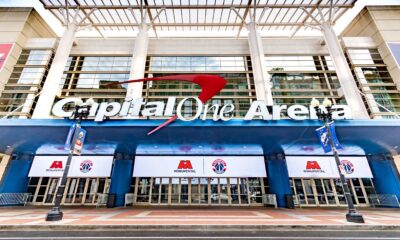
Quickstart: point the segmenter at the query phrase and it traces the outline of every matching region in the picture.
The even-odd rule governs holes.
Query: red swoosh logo
[[[213,75],[199,74],[188,74],[184,75],[176,75],[160,77],[149,78],[141,79],[130,80],[122,82],[113,83],[109,85],[119,84],[132,83],[136,82],[157,81],[171,80],[172,81],[185,81],[194,83],[200,85],[201,91],[198,97],[202,103],[204,103],[219,93],[223,89],[227,82],[224,78],[217,76]],[[148,135],[150,135],[155,132],[174,121],[177,119],[177,115],[175,115],[162,124],[157,127],[149,132]]]

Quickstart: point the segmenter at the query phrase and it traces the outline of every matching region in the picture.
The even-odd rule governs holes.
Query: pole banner
[[[335,129],[335,124],[333,121],[329,123],[330,130],[332,139],[333,142],[335,147],[338,149],[342,149],[342,147],[338,140]]]
[[[331,147],[328,135],[327,127],[323,126],[317,129],[316,128],[316,133],[318,137],[320,143],[325,153],[327,153],[331,151],[332,150]]]
[[[70,150],[73,138],[74,132],[75,132],[76,124],[74,123],[70,128],[67,136],[67,140],[66,138],[64,149],[66,150]]]
[[[82,129],[84,128],[79,128],[78,132],[77,133],[76,140],[74,144],[74,154],[79,155],[81,155],[85,138],[86,136],[86,130]]]

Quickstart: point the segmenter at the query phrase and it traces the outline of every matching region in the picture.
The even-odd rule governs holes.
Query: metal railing
[[[374,207],[389,207],[400,208],[400,206],[399,201],[396,195],[392,194],[370,194],[368,197],[370,204]]]
[[[23,205],[25,206],[31,195],[30,193],[0,193],[0,206],[6,206],[19,205]]]

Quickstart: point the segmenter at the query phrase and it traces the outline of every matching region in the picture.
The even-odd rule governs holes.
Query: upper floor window
[[[190,71],[200,72],[219,71],[246,71],[244,57],[223,57],[201,56],[161,56],[159,57],[151,57],[149,69],[151,71],[166,71],[181,72]]]

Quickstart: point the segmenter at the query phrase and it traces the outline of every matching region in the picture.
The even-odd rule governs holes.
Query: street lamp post
[[[340,179],[348,207],[348,211],[346,215],[347,222],[364,223],[363,217],[355,208],[351,195],[349,188],[348,183],[345,178],[345,176],[341,169],[341,164],[338,152],[335,145],[333,141],[331,130],[329,124],[329,122],[333,121],[332,116],[332,103],[329,99],[325,98],[322,104],[325,107],[326,111],[322,111],[320,107],[319,108],[320,103],[317,99],[313,98],[311,102],[311,106],[315,109],[318,119],[324,121],[324,124],[327,130],[329,140],[332,151],[333,152],[337,168],[339,173]]]
[[[87,118],[89,116],[91,107],[94,103],[93,99],[90,99],[83,103],[82,100],[77,100],[75,103],[75,108],[72,117],[76,122],[75,128],[71,144],[70,143],[69,153],[63,174],[61,180],[61,182],[58,187],[56,195],[55,204],[53,208],[48,212],[46,217],[46,221],[60,221],[63,217],[63,213],[60,206],[65,189],[69,170],[72,158],[74,154],[74,150],[76,142],[78,138],[78,134],[81,127],[80,125],[82,120]]]

